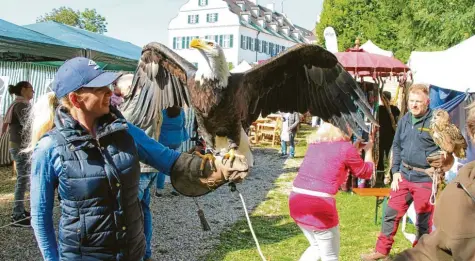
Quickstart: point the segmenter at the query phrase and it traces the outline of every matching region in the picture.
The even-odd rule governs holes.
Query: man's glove
[[[453,155],[448,153],[447,154],[446,158],[444,154],[442,151],[438,151],[429,155],[426,159],[430,166],[435,169],[439,169],[440,168],[443,172],[447,172],[452,167],[454,163],[454,159]]]
[[[244,156],[236,155],[232,168],[230,165],[231,161],[229,160],[222,161],[222,157],[216,155],[216,160],[212,163],[215,167],[215,172],[211,168],[211,164],[205,164],[204,170],[199,170],[203,159],[198,156],[184,153],[182,153],[172,167],[170,175],[172,185],[176,191],[186,196],[193,197],[201,196],[206,194],[228,182],[240,183],[248,174],[249,169]]]

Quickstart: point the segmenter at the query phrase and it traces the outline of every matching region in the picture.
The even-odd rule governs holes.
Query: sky
[[[108,24],[107,28],[108,32],[105,35],[130,42],[141,47],[150,42],[155,41],[167,44],[167,32],[169,22],[177,15],[180,7],[190,0],[134,0],[132,1],[116,0],[24,0],[22,1],[2,1],[0,12],[0,19],[19,25],[25,25],[35,23],[37,17],[41,16],[55,8],[63,6],[70,7],[76,10],[82,11],[86,8],[92,8],[96,9],[98,13],[105,17]],[[284,11],[294,24],[298,25],[310,30],[314,28],[318,15],[321,11],[323,0],[284,0]],[[275,3],[276,10],[281,11],[281,4],[282,0],[258,0],[258,4],[265,6],[269,3]]]

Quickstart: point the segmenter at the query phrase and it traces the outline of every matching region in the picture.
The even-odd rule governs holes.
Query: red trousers
[[[399,188],[396,192],[391,190],[387,208],[386,209],[381,231],[376,245],[376,249],[379,253],[387,255],[390,251],[394,242],[394,237],[397,231],[401,219],[405,214],[410,204],[414,201],[415,208],[417,215],[416,225],[417,229],[416,243],[419,238],[424,234],[429,234],[432,229],[432,218],[434,206],[429,203],[429,201],[431,194],[431,182],[419,183],[409,182],[403,178],[403,181],[399,183]]]

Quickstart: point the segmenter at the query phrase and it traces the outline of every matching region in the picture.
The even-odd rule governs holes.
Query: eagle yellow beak
[[[203,41],[200,39],[196,39],[196,38],[191,41],[190,46],[192,48],[199,49],[203,49],[207,47],[207,44]]]

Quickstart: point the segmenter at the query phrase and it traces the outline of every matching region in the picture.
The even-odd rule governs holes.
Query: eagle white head
[[[195,81],[201,81],[205,79],[212,80],[218,80],[219,82],[218,88],[225,88],[228,84],[228,78],[230,75],[228,65],[224,53],[223,49],[215,42],[211,40],[193,39],[190,44],[190,47],[195,49],[199,51],[204,57],[207,62],[207,66],[200,66],[196,72]]]

